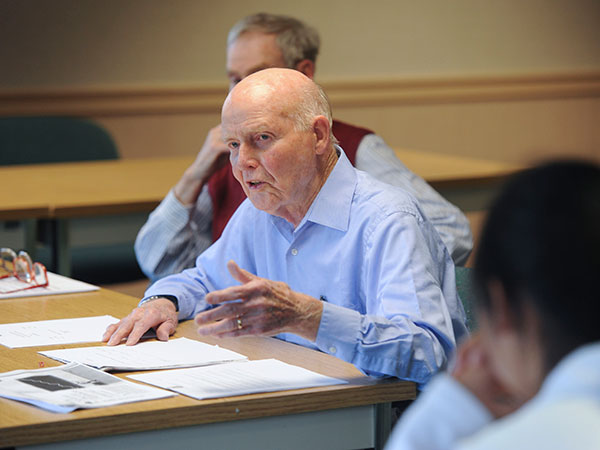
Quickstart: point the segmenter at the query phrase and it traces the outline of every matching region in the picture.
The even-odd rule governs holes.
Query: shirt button
[[[298,250],[295,248],[294,247],[291,251],[292,255],[296,256],[298,254]]]
[[[329,351],[331,354],[335,354],[337,351],[336,347],[335,346],[331,346],[329,349]]]

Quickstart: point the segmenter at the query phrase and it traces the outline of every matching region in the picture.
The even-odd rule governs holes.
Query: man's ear
[[[315,152],[319,155],[324,154],[326,150],[330,147],[331,143],[330,136],[330,127],[328,119],[324,116],[316,116],[313,122],[313,131],[316,139],[315,146]]]
[[[299,71],[311,79],[315,78],[314,77],[315,69],[315,63],[312,61],[308,59],[303,59],[305,60],[302,60],[296,64],[295,69]]]

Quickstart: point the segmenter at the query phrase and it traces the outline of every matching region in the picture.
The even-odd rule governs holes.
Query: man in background
[[[195,161],[185,172],[177,184],[151,215],[137,236],[135,250],[140,267],[152,281],[193,266],[196,258],[219,237],[232,214],[246,197],[239,184],[234,178],[229,163],[229,150],[222,140],[221,127],[217,126],[210,131]],[[468,221],[461,211],[447,201],[421,178],[412,172],[398,160],[393,149],[371,131],[333,120],[333,133],[352,164],[382,181],[405,189],[415,197],[439,234],[456,264],[461,265],[465,263],[472,249],[472,237]],[[243,78],[262,69],[275,67],[296,69],[312,79],[315,73],[320,41],[317,31],[294,18],[261,13],[246,17],[233,26],[228,35],[227,48],[227,73],[231,89]]]

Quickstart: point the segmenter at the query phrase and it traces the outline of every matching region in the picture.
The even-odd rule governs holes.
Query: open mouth
[[[250,189],[255,189],[259,187],[263,184],[263,182],[257,181],[251,181],[247,182],[247,186],[248,185]]]

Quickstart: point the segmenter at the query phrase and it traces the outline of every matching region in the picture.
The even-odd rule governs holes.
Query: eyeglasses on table
[[[44,265],[38,262],[34,263],[28,253],[24,251],[16,252],[10,248],[0,248],[0,280],[14,278],[14,283],[8,283],[7,287],[4,283],[0,284],[0,294],[5,294],[17,292],[38,287],[45,287],[49,285],[47,271]]]

